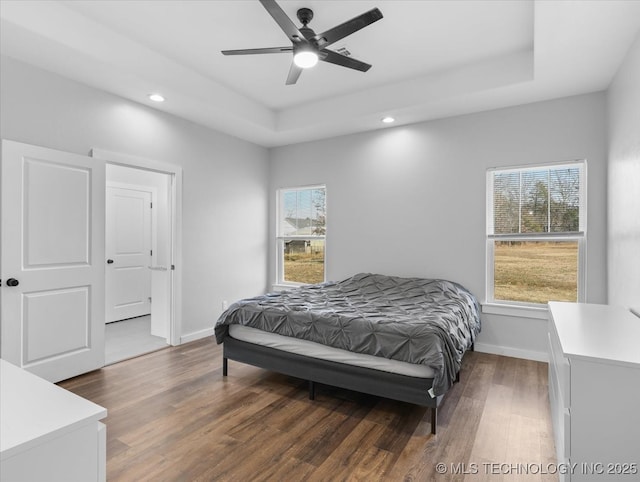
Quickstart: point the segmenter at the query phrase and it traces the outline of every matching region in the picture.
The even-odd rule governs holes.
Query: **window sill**
[[[271,288],[273,292],[278,292],[290,289],[293,289],[298,288],[304,286],[308,286],[307,284],[297,283],[283,284],[275,283],[277,284],[273,284]]]
[[[516,317],[525,318],[547,320],[548,318],[548,310],[547,306],[529,306],[484,302],[486,303],[482,303],[482,313]]]

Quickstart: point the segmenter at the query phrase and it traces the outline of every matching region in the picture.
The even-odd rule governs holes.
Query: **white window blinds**
[[[584,180],[584,161],[574,163],[529,169],[497,169],[490,172],[489,184],[492,214],[491,221],[488,225],[488,235],[498,236],[503,235],[539,235],[545,233],[577,233],[583,231],[583,220],[581,216],[582,196]]]

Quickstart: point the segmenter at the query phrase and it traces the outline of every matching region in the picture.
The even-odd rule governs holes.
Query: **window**
[[[584,301],[586,209],[586,161],[575,161],[566,163],[523,168],[493,169],[487,172],[487,303],[493,303],[537,306],[552,301]]]
[[[314,186],[301,188],[283,189],[278,191],[277,244],[277,276],[279,284],[313,284],[325,281],[325,249],[326,227],[326,191],[325,186]]]

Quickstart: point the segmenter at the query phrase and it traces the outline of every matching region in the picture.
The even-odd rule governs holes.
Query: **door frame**
[[[170,302],[169,325],[169,335],[168,340],[171,345],[175,346],[181,344],[182,322],[182,187],[183,171],[181,167],[173,164],[97,148],[91,148],[90,156],[104,161],[109,164],[157,172],[170,175],[171,185],[169,191],[170,198],[169,202],[170,208],[171,253]]]

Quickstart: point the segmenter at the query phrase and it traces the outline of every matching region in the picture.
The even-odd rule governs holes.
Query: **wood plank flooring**
[[[107,408],[107,473],[109,481],[303,481],[355,480],[376,481],[473,481],[493,480],[557,481],[554,471],[555,455],[548,404],[547,364],[480,353],[466,353],[459,381],[448,393],[439,411],[437,436],[431,435],[428,409],[318,384],[316,401],[309,401],[306,382],[231,361],[227,379],[221,376],[222,349],[210,338],[155,352],[66,381],[60,385]],[[436,464],[445,463],[446,473],[439,474]]]

